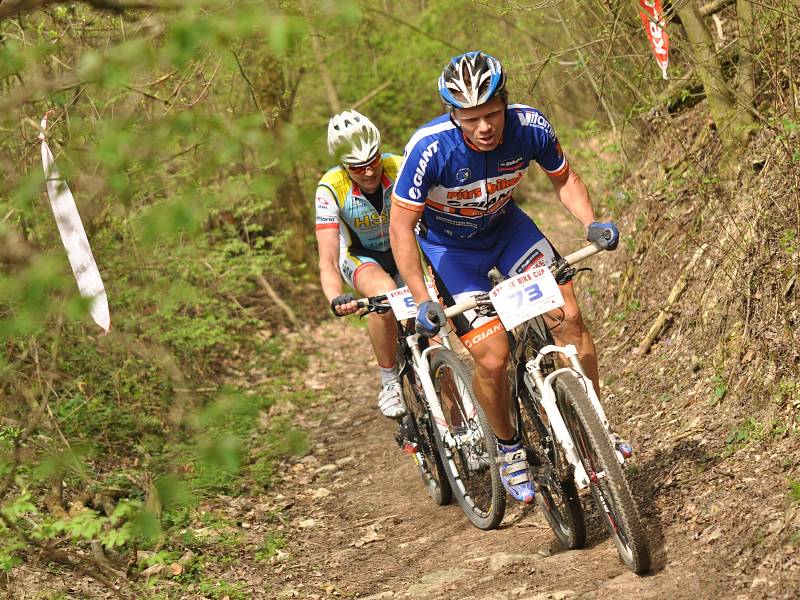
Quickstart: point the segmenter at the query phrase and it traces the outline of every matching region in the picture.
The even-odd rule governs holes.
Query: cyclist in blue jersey
[[[495,265],[508,277],[536,266],[549,265],[557,253],[535,224],[513,201],[513,193],[532,161],[536,161],[549,178],[561,203],[587,228],[587,239],[611,250],[617,246],[619,234],[613,222],[597,223],[586,186],[566,159],[550,123],[537,109],[521,104],[508,104],[505,73],[498,60],[478,50],[454,57],[444,69],[437,87],[449,111],[417,130],[408,142],[395,186],[390,231],[393,252],[399,270],[419,307],[416,328],[423,336],[434,336],[445,320],[441,306],[430,298],[423,280],[423,269],[418,252],[421,247],[445,304],[462,301],[467,297],[489,290],[488,271]],[[497,438],[503,485],[515,499],[529,504],[535,497],[524,450],[509,417],[510,389],[506,371],[510,346],[499,318],[467,313],[453,323],[475,362],[473,387]],[[596,352],[591,336],[582,319],[570,281],[559,285],[566,305],[545,315],[558,345],[575,344],[584,367],[599,394]]]
[[[392,190],[400,161],[400,156],[380,153],[380,133],[371,121],[356,111],[345,111],[330,118],[328,133],[328,148],[331,155],[339,157],[340,165],[331,169],[321,178],[316,191],[316,234],[318,245],[321,286],[335,316],[354,314],[358,309],[354,296],[342,290],[345,282],[365,296],[383,294],[396,288],[397,269],[390,250],[388,230]],[[397,323],[392,312],[384,314],[370,314],[367,318],[367,329],[381,373],[381,387],[377,404],[384,415],[391,418],[400,418],[406,413],[396,361]]]

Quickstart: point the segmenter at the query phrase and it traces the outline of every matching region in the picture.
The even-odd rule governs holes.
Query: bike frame
[[[456,449],[458,445],[455,438],[450,433],[441,403],[435,388],[430,371],[430,358],[432,353],[443,348],[453,350],[447,332],[440,333],[441,344],[435,345],[431,344],[423,350],[420,347],[420,335],[416,333],[406,337],[406,342],[411,350],[412,360],[412,368],[415,372],[422,386],[426,402],[444,444],[450,449]],[[466,413],[465,417],[469,419],[476,413],[471,396],[463,389],[458,389]]]
[[[574,469],[574,476],[577,486],[582,489],[588,488],[590,482],[587,474],[577,454],[574,443],[557,405],[554,385],[557,377],[566,376],[575,377],[587,393],[591,403],[606,431],[610,433],[609,423],[592,383],[586,374],[579,360],[575,345],[562,346],[548,345],[539,350],[537,356],[526,363],[525,368],[526,373],[525,384],[530,387],[532,381],[541,398],[540,402],[545,411],[554,435],[557,441],[563,449],[567,460]],[[540,365],[546,356],[560,354],[569,361],[570,366],[557,369],[545,377]],[[563,258],[568,265],[573,265],[601,251],[599,246],[592,244],[574,252]],[[476,296],[445,310],[445,315],[450,318],[476,307],[483,303]],[[622,465],[624,457],[617,451],[617,458]]]
[[[554,436],[564,451],[565,457],[572,467],[576,484],[580,489],[587,489],[590,483],[586,472],[578,456],[571,436],[556,402],[555,379],[561,376],[575,377],[587,393],[591,403],[606,430],[610,432],[608,420],[593,387],[591,380],[587,377],[579,360],[575,345],[562,346],[548,345],[539,350],[535,358],[527,362],[525,366],[526,372],[532,380],[541,398],[540,403],[544,409]],[[570,366],[557,369],[545,377],[541,368],[541,363],[547,355],[561,354],[568,359]],[[624,463],[621,453],[617,453],[617,459]]]

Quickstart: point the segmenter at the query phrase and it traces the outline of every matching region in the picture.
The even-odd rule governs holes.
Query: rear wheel
[[[409,412],[404,419],[401,427],[412,430],[412,435],[416,435],[417,452],[412,455],[417,465],[422,482],[432,500],[439,505],[448,505],[452,500],[452,491],[441,459],[436,449],[436,444],[433,432],[433,421],[424,403],[421,387],[418,383],[415,375],[412,371],[402,378],[403,386],[403,395]]]
[[[452,490],[464,513],[477,528],[486,530],[496,528],[500,523],[505,513],[505,493],[500,480],[495,439],[483,410],[475,399],[467,369],[454,352],[444,348],[436,351],[431,360],[432,379],[441,404],[449,439],[443,440],[438,428],[434,426],[433,431]]]
[[[555,378],[560,410],[571,435],[582,464],[588,476],[592,495],[621,558],[628,568],[637,573],[643,573],[650,569],[650,554],[643,527],[626,477],[617,459],[615,450],[582,385],[577,378],[569,375]]]

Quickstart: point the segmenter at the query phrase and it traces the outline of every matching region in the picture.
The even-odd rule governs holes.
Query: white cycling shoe
[[[396,419],[403,417],[406,413],[406,408],[403,401],[402,388],[399,379],[395,379],[383,384],[378,396],[378,405],[383,415],[389,418]]]

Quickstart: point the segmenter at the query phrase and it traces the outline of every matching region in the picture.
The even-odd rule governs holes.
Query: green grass
[[[800,482],[789,479],[788,482],[789,490],[788,494],[790,499],[796,504],[800,504]]]
[[[286,539],[279,534],[275,533],[268,533],[265,538],[261,546],[255,553],[255,559],[260,562],[265,562],[267,561],[278,553],[278,551],[286,547],[287,543]]]

